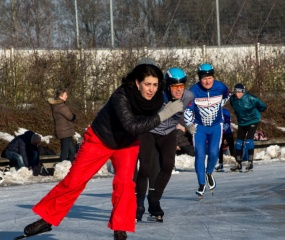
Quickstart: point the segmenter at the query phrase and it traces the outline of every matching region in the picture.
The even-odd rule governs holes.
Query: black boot
[[[205,184],[200,184],[198,190],[196,192],[197,195],[201,197],[202,197],[206,189],[206,188]]]
[[[246,171],[253,171],[253,161],[248,161],[248,164],[246,168]]]
[[[34,235],[38,233],[42,232],[50,228],[51,228],[52,225],[46,222],[45,220],[41,219],[28,225],[24,228],[24,233],[27,235]]]
[[[156,216],[161,216],[161,218],[164,214],[164,212],[161,208],[160,205],[160,201],[151,201],[149,202],[149,206],[148,210],[151,215]]]
[[[123,240],[127,239],[127,236],[126,231],[114,231],[114,240]]]
[[[212,174],[207,173],[206,176],[207,182],[210,190],[212,190],[216,187],[216,183],[214,178]]]
[[[231,168],[230,167],[230,171],[234,172],[237,171],[241,172],[242,170],[242,163],[239,161],[238,161],[236,166],[235,166]]]
[[[143,206],[137,206],[136,215],[136,222],[142,221],[142,217],[145,211],[145,207]]]

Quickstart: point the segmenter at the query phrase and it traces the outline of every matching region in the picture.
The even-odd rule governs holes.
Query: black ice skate
[[[24,234],[29,235],[27,236],[31,235],[35,235],[43,232],[50,229],[52,225],[46,222],[45,220],[41,219],[31,224],[27,225],[24,229]]]
[[[237,165],[231,168],[230,169],[231,172],[242,172],[242,163],[241,162],[237,162]]]
[[[198,190],[196,191],[196,195],[197,194],[199,199],[202,199],[203,197],[204,191],[205,193],[206,188],[205,184],[200,184]]]
[[[248,164],[246,168],[246,172],[254,171],[253,170],[253,162],[252,161],[248,161]]]
[[[158,201],[151,201],[149,202],[149,206],[148,210],[150,214],[150,216],[146,219],[149,221],[163,222],[164,211],[162,210],[160,206],[160,202]]]
[[[51,226],[53,226],[42,219],[39,220],[33,223],[26,226],[24,230],[24,234],[21,235],[15,238],[14,239],[14,240],[23,239],[37,235],[47,232],[48,232],[52,230]]]
[[[215,167],[215,170],[218,172],[224,172],[223,165],[224,164],[217,164],[219,165]]]
[[[125,231],[114,231],[114,240],[123,240],[127,239],[127,235]]]
[[[207,181],[208,185],[209,188],[213,195],[213,191],[216,186],[216,183],[214,178],[212,174],[207,173],[206,176]]]
[[[136,222],[142,221],[142,217],[145,211],[145,207],[143,206],[137,206],[136,215]]]

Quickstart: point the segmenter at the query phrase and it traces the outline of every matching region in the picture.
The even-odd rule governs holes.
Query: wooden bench
[[[254,141],[254,144],[255,148],[265,148],[270,146],[271,145],[285,146],[285,138],[281,138],[279,139],[275,139],[263,141]]]
[[[44,164],[46,168],[51,168],[53,167],[55,163],[59,162],[59,160],[60,156],[58,155],[40,155],[40,162]],[[10,163],[9,159],[5,158],[0,158],[0,166],[5,166],[10,165]]]

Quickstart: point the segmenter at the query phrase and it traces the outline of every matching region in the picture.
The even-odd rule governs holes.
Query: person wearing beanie
[[[212,174],[219,157],[219,151],[222,139],[223,125],[222,107],[230,97],[230,92],[227,86],[214,78],[214,69],[212,65],[208,63],[204,63],[199,66],[197,71],[199,79],[199,81],[190,88],[194,95],[194,100],[187,108],[184,113],[184,120],[188,129],[193,136],[193,142],[195,154],[195,169],[198,180],[198,189],[196,193],[201,199],[206,189],[206,181],[211,192],[216,187],[216,183]],[[207,160],[205,165],[206,158]]]
[[[229,170],[234,171],[242,171],[242,162],[243,148],[245,147],[248,152],[248,164],[245,171],[253,171],[254,143],[254,135],[256,131],[259,121],[260,123],[261,116],[260,112],[267,110],[267,105],[255,96],[245,91],[245,86],[241,83],[237,83],[234,87],[234,95],[231,96],[230,100],[230,104],[232,107],[236,116],[238,124],[238,128],[237,137],[235,145],[235,152],[237,164]]]

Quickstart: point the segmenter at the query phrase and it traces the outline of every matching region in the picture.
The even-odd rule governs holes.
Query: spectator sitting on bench
[[[39,165],[39,154],[38,145],[41,141],[41,137],[37,134],[36,134],[32,131],[26,131],[24,134],[16,136],[7,146],[4,151],[2,156],[8,158],[12,165],[16,165],[17,170],[21,168],[22,167],[26,167],[30,169],[33,169],[34,167]]]

